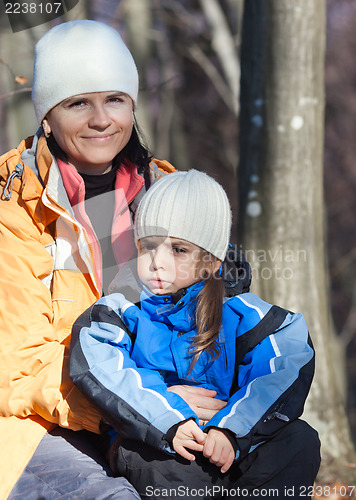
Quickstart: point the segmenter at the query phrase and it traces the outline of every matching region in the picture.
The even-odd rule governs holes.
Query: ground
[[[328,484],[320,483],[316,482],[313,488],[313,500],[337,500],[356,499],[356,487],[353,483],[352,485],[339,482]]]

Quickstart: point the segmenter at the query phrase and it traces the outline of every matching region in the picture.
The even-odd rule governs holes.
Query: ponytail
[[[193,359],[190,366],[188,374],[191,373],[199,357],[204,350],[208,352],[212,360],[216,359],[220,355],[217,339],[219,334],[222,318],[223,300],[225,296],[225,289],[223,280],[218,273],[213,273],[208,275],[204,281],[204,285],[197,298],[196,311],[196,325],[197,333],[193,340],[191,347],[191,351],[193,355]]]

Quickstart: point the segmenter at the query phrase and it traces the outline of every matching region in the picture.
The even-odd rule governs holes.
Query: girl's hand
[[[216,391],[206,389],[201,387],[197,387],[186,385],[176,385],[168,388],[168,390],[177,394],[186,402],[199,418],[199,424],[204,425],[220,410],[226,406],[226,402],[215,398],[216,394]]]
[[[203,454],[207,459],[208,457],[210,462],[221,468],[221,472],[224,473],[228,471],[234,460],[235,456],[235,452],[233,447],[230,441],[224,433],[223,431],[216,429],[210,429],[208,433],[204,445],[203,450]]]
[[[176,434],[172,442],[174,450],[184,458],[191,461],[195,460],[195,456],[187,451],[186,448],[196,451],[203,452],[203,446],[207,436],[199,427],[194,420],[188,420],[180,425],[177,430]]]

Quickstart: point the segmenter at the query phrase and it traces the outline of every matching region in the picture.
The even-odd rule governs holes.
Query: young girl
[[[114,472],[126,476],[135,486],[142,498],[196,497],[196,490],[203,491],[202,497],[221,497],[226,487],[234,497],[238,488],[243,488],[257,499],[261,489],[275,488],[281,498],[293,491],[297,499],[303,488],[313,484],[319,465],[319,444],[317,433],[299,419],[314,373],[314,353],[303,317],[269,304],[248,292],[227,299],[220,269],[228,248],[231,224],[231,211],[225,192],[215,180],[203,173],[192,170],[173,173],[160,180],[145,194],[138,207],[135,224],[135,234],[138,250],[137,270],[142,286],[140,302],[136,305],[117,293],[102,298],[77,320],[72,333],[71,376],[80,389],[99,406],[107,422],[116,430],[111,433],[110,465]],[[200,421],[192,409],[171,387],[180,384],[199,386],[212,390],[225,405],[208,421]]]

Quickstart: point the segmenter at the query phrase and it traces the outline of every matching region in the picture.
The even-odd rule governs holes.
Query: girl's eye
[[[150,252],[150,251],[154,250],[154,246],[153,245],[145,244],[140,244],[140,251],[143,252]]]

